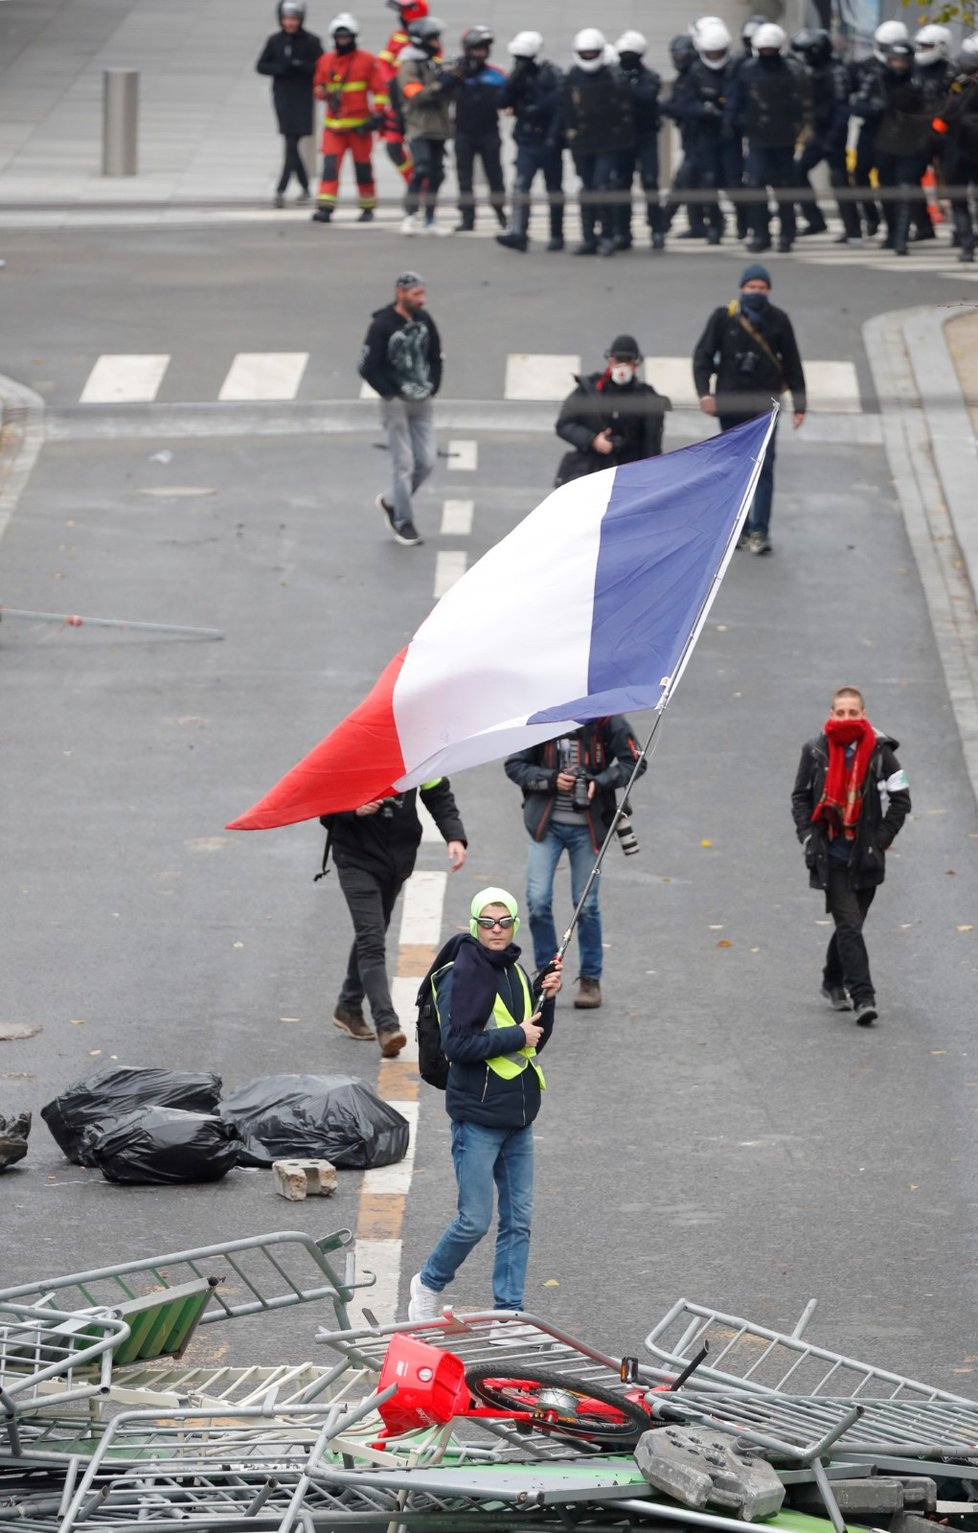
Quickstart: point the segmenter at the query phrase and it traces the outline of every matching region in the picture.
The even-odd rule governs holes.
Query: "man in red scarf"
[[[804,745],[792,795],[792,813],[809,872],[811,887],[823,890],[835,928],[826,953],[821,993],[838,1012],[854,1009],[857,1024],[869,1027],[879,1018],[862,927],[878,886],[885,878],[885,852],[899,831],[911,806],[907,777],[895,755],[898,741],[875,730],[866,716],[864,697],[856,688],[846,686],[834,694],[829,717],[821,734]]]

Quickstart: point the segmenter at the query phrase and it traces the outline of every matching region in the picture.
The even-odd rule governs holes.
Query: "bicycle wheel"
[[[513,1374],[496,1364],[470,1368],[465,1372],[466,1383],[476,1397],[494,1409],[529,1415],[534,1428],[551,1435],[579,1439],[614,1448],[633,1446],[652,1423],[642,1406],[618,1393],[581,1379],[536,1370]]]

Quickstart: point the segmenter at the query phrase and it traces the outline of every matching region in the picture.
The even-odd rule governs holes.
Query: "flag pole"
[[[98,627],[118,630],[174,635],[215,640],[223,639],[224,635],[221,631],[209,628],[191,627],[150,622],[55,613],[13,608],[0,603],[0,618],[17,619],[36,622],[56,623],[66,627]]]
[[[599,874],[606,853],[614,835],[629,806],[629,794],[651,750],[665,710],[699,637],[747,518],[770,441],[776,426],[781,407],[777,401],[773,401],[767,432],[757,457],[726,547],[672,675],[667,680],[656,708],[656,717],[648,737],[636,760],[608,829],[557,951],[556,959],[562,960],[569,944],[587,898]],[[538,1001],[541,993],[540,982],[552,965],[547,965],[534,983],[534,1000]]]

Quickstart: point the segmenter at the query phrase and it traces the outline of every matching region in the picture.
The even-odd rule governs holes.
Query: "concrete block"
[[[337,1185],[337,1171],[329,1160],[305,1159],[275,1161],[272,1167],[278,1194],[290,1201],[301,1201],[310,1196],[328,1196],[335,1192]]]
[[[703,1427],[669,1426],[644,1433],[634,1451],[636,1463],[650,1485],[692,1508],[716,1507],[748,1522],[777,1514],[784,1500],[785,1488],[771,1465],[743,1443]]]
[[[831,1484],[833,1493],[843,1516],[883,1516],[894,1513],[908,1519],[904,1533],[916,1533],[912,1523],[921,1520],[906,1513],[904,1508],[911,1507],[920,1512],[932,1510],[936,1502],[936,1483],[925,1477],[900,1478],[888,1476],[871,1476],[851,1479],[832,1479]],[[824,1507],[818,1487],[812,1483],[796,1486],[791,1501],[800,1510],[824,1513]],[[896,1529],[895,1516],[890,1529]]]

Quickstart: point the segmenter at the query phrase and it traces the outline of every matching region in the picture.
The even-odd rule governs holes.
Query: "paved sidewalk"
[[[6,0],[0,7],[0,204],[51,209],[91,205],[268,203],[282,159],[267,80],[253,72],[262,43],[275,24],[273,0]],[[686,0],[660,0],[653,9],[637,0],[619,0],[596,7],[592,0],[491,1],[473,9],[467,0],[438,0],[449,51],[475,13],[497,31],[496,56],[505,68],[507,39],[529,25],[543,31],[553,57],[567,62],[572,34],[597,16],[611,39],[626,27],[639,27],[649,39],[649,63],[671,78],[666,43],[698,13]],[[133,177],[101,177],[102,73],[111,67],[140,71],[139,174]],[[359,9],[364,47],[380,49],[390,32],[394,15],[373,0]],[[400,200],[402,183],[382,152],[375,157],[380,197]],[[322,36],[338,6],[310,0],[308,26]],[[746,0],[713,0],[736,33],[748,11]]]

